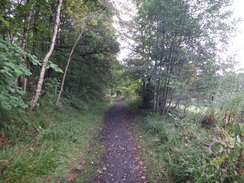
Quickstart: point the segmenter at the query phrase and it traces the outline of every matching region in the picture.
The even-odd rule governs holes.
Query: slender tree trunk
[[[57,99],[56,104],[58,103],[60,99],[62,94],[65,81],[65,80],[67,73],[71,60],[73,53],[78,43],[82,36],[84,30],[85,24],[85,19],[90,18],[88,17],[93,16],[97,14],[100,10],[97,11],[86,16],[82,19],[82,22],[81,31],[79,35],[76,40],[75,44],[73,46],[69,55],[68,60],[66,65],[64,74],[63,76],[61,85],[59,94]]]
[[[60,13],[62,2],[64,0],[58,0],[58,4],[57,8],[55,24],[54,26],[53,33],[51,41],[51,44],[49,50],[45,56],[43,65],[42,66],[40,73],[39,79],[35,94],[32,99],[30,107],[30,110],[32,110],[35,106],[39,98],[42,88],[42,86],[44,81],[44,77],[46,69],[46,64],[45,62],[48,61],[52,54],[54,49],[56,38],[58,30],[58,26],[60,21]]]
[[[31,31],[32,37],[32,48],[33,52],[32,52],[34,55],[38,55],[38,53],[37,53],[40,48],[40,45],[37,44],[38,40],[38,23],[40,11],[40,7],[39,3],[35,3],[35,6],[33,7],[35,11],[33,11],[33,18],[32,33]],[[35,75],[36,77],[38,70],[37,72],[35,68],[33,63],[32,65],[31,61],[29,64],[30,72],[32,73],[28,78],[28,89],[31,93],[35,91],[35,89],[31,83],[34,83],[35,79]]]
[[[22,42],[21,46],[22,44],[22,48],[25,52],[27,49],[27,38],[30,27],[30,22],[32,14],[32,5],[30,5],[30,10],[26,13],[25,20],[25,24],[23,32],[23,37]],[[30,0],[27,0],[26,3],[27,7],[31,2]]]
[[[157,84],[155,84],[154,89],[154,110],[153,108],[154,112],[157,112],[157,107],[156,109],[157,101]],[[156,80],[157,82],[157,79]]]
[[[158,63],[157,64],[158,60],[158,55],[157,55],[155,60],[155,64],[154,68],[153,73],[155,76],[155,80],[154,93],[153,104],[153,108],[154,112],[157,112],[157,98],[158,92],[157,88],[158,89],[157,85],[159,77],[158,79],[157,75],[157,71]],[[157,52],[159,48],[159,45],[158,36],[156,41],[157,43]],[[156,25],[158,25],[158,20],[157,23]]]
[[[159,98],[160,94],[160,88],[161,80],[159,77],[156,81],[155,87],[154,98],[154,112],[158,112],[159,108],[159,100],[160,96]]]
[[[157,76],[159,75],[160,77],[162,65],[162,55],[164,52],[165,51],[160,49],[160,44],[161,40],[160,42],[158,35],[157,38],[157,53],[159,53],[161,54],[157,54],[156,60],[155,63],[155,77],[156,75],[155,84],[154,101],[154,112],[158,112],[159,110],[160,96],[160,92],[161,78]],[[158,25],[161,20],[157,17],[156,20],[157,20],[156,29],[158,29]],[[164,42],[164,34],[163,37],[163,41],[161,42]],[[160,74],[157,74],[157,70],[158,72]],[[159,64],[158,62],[159,60]],[[164,30],[163,31],[164,33]]]
[[[162,99],[161,114],[162,115],[166,115],[166,105],[168,97],[169,89],[170,78],[166,78],[164,86],[164,90]]]
[[[159,77],[156,84],[157,85],[157,89],[156,102],[156,108],[155,112],[159,112],[160,108],[160,97],[161,91],[160,93],[161,87],[161,77]],[[159,74],[160,76],[162,72],[161,73],[162,66],[161,65],[162,59],[160,59]]]
[[[178,56],[179,56],[178,54],[174,54],[174,53],[177,49],[175,47],[179,48],[180,46],[181,41],[182,37],[180,34],[179,38],[180,37],[179,41],[177,41],[177,37],[178,35],[176,30],[174,35],[172,44],[170,50],[169,61],[167,66],[166,73],[168,75],[166,79],[165,78],[165,83],[163,95],[162,101],[161,114],[161,115],[165,115],[167,114],[167,110],[166,106],[169,92],[169,87],[171,80],[171,75],[173,72],[174,67]],[[177,44],[177,45],[174,44],[178,43]]]
[[[173,40],[170,50],[169,61],[167,65],[166,74],[167,74],[166,77],[164,84],[164,90],[162,98],[161,115],[166,115],[166,106],[168,95],[169,90],[169,86],[171,78],[171,76],[170,75],[173,69],[173,58],[174,60],[173,56],[174,46],[174,42]]]
[[[154,112],[157,112],[157,99],[158,91],[158,87],[157,86],[159,85],[157,85],[159,78],[158,79],[156,72],[157,74],[157,66],[158,68],[157,63],[158,58],[156,57],[155,64],[154,68],[155,67],[153,71],[155,76],[155,82],[154,91],[153,106],[154,104],[153,108]]]
[[[157,91],[156,102],[157,100],[156,105],[156,112],[159,112],[159,108],[160,98],[160,90],[161,80],[159,77],[157,84]]]
[[[29,0],[26,1],[26,6],[30,6],[30,10],[26,13],[25,17],[23,33],[23,37],[21,45],[24,52],[25,51],[26,53],[27,49],[27,40],[28,34],[30,27],[30,22],[32,14],[33,6],[32,8],[31,1]],[[18,86],[21,87],[22,91],[26,92],[26,80],[25,76],[21,75],[18,78]],[[23,59],[27,62],[27,58],[24,56],[23,55]]]
[[[63,75],[62,81],[59,94],[57,99],[56,104],[58,103],[61,97],[63,90],[65,80],[69,65],[74,51],[78,43],[78,42],[80,39],[83,33],[84,25],[84,21],[82,24],[82,29],[75,43],[72,48],[70,53],[68,59],[66,66],[65,71]]]
[[[168,113],[171,106],[173,99],[173,94],[174,96],[175,87],[171,92],[170,100],[169,101],[168,105],[166,109],[166,115]]]
[[[79,76],[78,76],[77,80],[77,84],[82,87],[83,85],[83,83],[81,75],[84,69],[84,66],[82,66],[80,70]]]

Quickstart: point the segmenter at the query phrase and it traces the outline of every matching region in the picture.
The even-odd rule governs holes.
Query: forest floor
[[[143,183],[147,182],[145,175],[146,168],[143,166],[143,162],[140,160],[140,156],[137,150],[136,140],[131,129],[131,125],[134,121],[136,116],[134,112],[127,108],[120,100],[116,100],[116,105],[109,110],[105,115],[105,126],[101,136],[103,141],[106,152],[103,157],[102,162],[96,182],[112,182]]]

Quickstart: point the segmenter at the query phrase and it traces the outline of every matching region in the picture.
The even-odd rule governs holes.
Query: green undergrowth
[[[74,181],[81,182],[90,180],[96,176],[96,172],[102,152],[101,144],[95,138],[102,128],[103,114],[114,102],[91,102],[82,110],[76,110],[68,100],[57,106],[48,102],[40,102],[40,106],[33,112],[27,114],[14,112],[2,113],[0,120],[0,125],[1,129],[0,134],[0,182],[8,183],[9,182],[32,182],[69,182]]]
[[[157,182],[196,183],[239,183],[243,182],[244,178],[243,140],[244,130],[243,124],[235,123],[227,127],[216,124],[214,127],[204,128],[200,122],[203,116],[201,113],[197,114],[191,113],[183,119],[176,119],[169,115],[165,117],[156,114],[147,110],[138,110],[139,115],[138,123],[135,123],[134,130],[136,137],[138,140],[138,146],[141,154],[141,158],[147,168],[147,177],[150,179],[149,182]],[[137,104],[133,104],[134,108]]]

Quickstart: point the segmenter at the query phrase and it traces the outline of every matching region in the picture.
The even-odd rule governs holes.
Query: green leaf
[[[46,61],[46,69],[52,68],[54,71],[62,73],[64,72],[55,64],[50,61]]]
[[[19,76],[19,73],[18,72],[14,72],[13,75],[15,76]]]

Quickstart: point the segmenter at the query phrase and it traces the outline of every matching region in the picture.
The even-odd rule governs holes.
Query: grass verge
[[[97,173],[97,166],[99,163],[102,152],[102,145],[94,138],[102,128],[103,124],[103,112],[114,104],[112,103],[94,103],[81,112],[67,105],[62,107],[50,106],[41,107],[33,114],[15,114],[1,115],[0,124],[1,129],[0,134],[0,182],[13,182],[24,183],[28,182],[32,183],[41,182],[92,182]]]
[[[242,124],[233,124],[233,126],[226,128],[221,127],[217,125],[211,128],[203,128],[199,121],[195,120],[198,119],[200,114],[189,115],[185,118],[181,120],[174,120],[171,116],[164,117],[145,111],[139,111],[140,116],[137,123],[134,124],[134,131],[135,135],[138,140],[138,146],[140,150],[142,160],[147,168],[147,177],[150,179],[149,182],[172,182],[181,183],[185,182],[190,183],[200,183],[204,182],[209,183],[240,183],[244,181],[243,140],[239,138],[243,135],[244,129]],[[241,127],[241,131],[237,131],[236,129]]]

